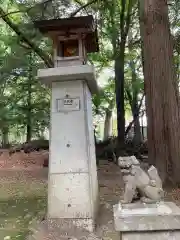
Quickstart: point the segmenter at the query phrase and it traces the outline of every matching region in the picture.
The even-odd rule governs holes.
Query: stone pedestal
[[[97,91],[97,86],[94,75],[94,71],[93,66],[83,65],[81,66],[71,66],[39,70],[38,77],[52,88],[51,105],[50,149],[49,162],[48,208],[48,218],[62,222],[62,218],[71,225],[72,224],[93,231],[96,214],[98,207],[98,188],[96,164],[93,125],[91,94]]]
[[[118,204],[114,206],[114,220],[115,228],[120,234],[120,240],[169,240],[171,239],[176,240],[180,239],[180,208],[175,205],[174,203],[170,202],[159,202],[161,203],[153,204],[134,203],[128,204]]]

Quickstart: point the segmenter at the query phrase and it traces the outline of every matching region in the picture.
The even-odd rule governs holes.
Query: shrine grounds
[[[28,154],[20,153],[16,153],[10,157],[6,151],[0,156],[0,180],[1,178],[0,187],[0,240],[25,240],[27,236],[31,234],[36,228],[38,223],[45,217],[47,210],[47,193],[48,173],[48,169],[42,167],[44,152],[36,152]],[[97,231],[96,233],[97,239],[110,240],[120,239],[118,233],[114,230],[113,221],[113,213],[112,208],[119,200],[123,190],[123,183],[119,167],[113,163],[111,163],[106,160],[101,160],[98,169],[99,190],[100,204],[99,214],[97,222]],[[166,195],[166,199],[180,205],[180,189],[167,189]]]

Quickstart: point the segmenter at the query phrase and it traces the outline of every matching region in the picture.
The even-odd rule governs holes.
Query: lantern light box
[[[53,40],[54,50],[54,61],[55,67],[59,67],[63,66],[72,65],[87,64],[87,53],[98,52],[99,50],[98,43],[97,30],[94,23],[93,17],[90,15],[88,16],[74,17],[61,19],[43,20],[34,22],[35,25],[40,31],[42,33],[49,36]]]

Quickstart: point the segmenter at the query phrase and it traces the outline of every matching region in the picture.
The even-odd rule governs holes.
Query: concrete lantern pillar
[[[57,57],[56,53],[54,57],[55,64],[55,68],[40,69],[38,72],[38,78],[45,84],[51,87],[51,108],[50,131],[49,175],[48,190],[48,219],[59,219],[72,222],[77,225],[87,229],[93,232],[96,215],[98,208],[98,186],[94,137],[93,127],[92,104],[91,95],[98,92],[98,87],[95,78],[94,70],[93,66],[86,64],[87,40],[87,35],[92,32],[91,27],[89,32],[85,32],[80,25],[80,19],[76,26],[68,27],[63,19],[65,25],[68,30],[76,28],[75,32],[80,29],[78,37],[75,34],[73,39],[80,39],[77,45],[80,49],[76,51],[76,55]],[[43,21],[36,23],[37,27],[45,32],[57,32],[52,38],[57,40],[57,36],[61,33],[61,38],[60,43],[62,46],[62,39],[66,39],[66,45],[68,45],[68,35],[72,41],[73,30],[69,35],[66,29],[66,38],[62,38],[63,33],[61,27],[61,20],[49,20],[42,23]],[[93,20],[88,17],[72,18],[76,20],[82,18],[82,25],[89,24]],[[59,45],[56,43],[55,51],[57,54]],[[86,24],[85,18],[88,20]]]

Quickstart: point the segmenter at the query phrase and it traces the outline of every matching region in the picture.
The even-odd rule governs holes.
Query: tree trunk
[[[95,129],[94,132],[94,138],[95,146],[97,143],[96,134],[95,133]]]
[[[31,122],[30,115],[28,112],[27,119],[27,126],[26,130],[27,134],[26,135],[26,142],[30,142],[32,137],[32,133]]]
[[[144,114],[142,114],[141,117],[141,131],[142,139],[144,140],[145,139],[144,130],[143,118]]]
[[[33,78],[32,71],[32,53],[30,53],[29,70],[28,84],[28,88],[27,105],[27,114],[26,119],[27,117],[27,123],[26,138],[26,142],[27,142],[31,141],[32,135],[32,124],[31,120],[32,116],[32,108],[31,104],[32,98],[32,82]]]
[[[133,142],[138,145],[141,143],[142,139],[141,130],[139,118],[139,108],[137,103],[133,108],[132,112],[133,110],[134,125],[134,133]],[[137,114],[138,112],[138,116]]]
[[[140,0],[141,26],[141,32],[143,41],[144,59],[145,90],[146,94],[146,105],[148,121],[148,131],[149,157],[151,161],[155,163],[159,171],[163,181],[168,179],[173,181],[180,184],[180,139],[179,116],[178,104],[175,83],[175,71],[173,61],[173,49],[168,16],[168,6],[166,0]]]
[[[133,120],[131,121],[126,129],[125,134],[125,138],[127,136],[133,125],[137,117],[139,117],[140,108],[141,108],[144,97],[144,93],[143,95],[138,106],[138,107],[139,108],[134,111],[132,111],[133,115]],[[129,101],[130,103],[131,106],[131,100]],[[129,95],[130,97],[130,98],[132,97],[128,94],[127,95]],[[128,90],[127,92],[128,93]]]
[[[115,89],[116,97],[117,115],[117,129],[119,146],[122,147],[124,146],[125,134],[125,118],[124,99],[124,47],[126,46],[121,46],[121,51],[120,56],[118,56],[115,60]]]
[[[141,142],[141,134],[139,118],[139,114],[143,99],[142,97],[142,100],[138,106],[138,96],[139,90],[137,86],[137,76],[135,66],[135,64],[133,60],[131,60],[130,63],[132,74],[132,96],[131,98],[131,94],[127,89],[127,93],[129,100],[129,104],[130,102],[133,117],[134,121],[134,133],[133,142],[138,146]],[[131,52],[131,47],[129,44],[129,49]]]
[[[130,12],[129,8],[130,4],[128,4],[128,8],[127,15],[125,18],[126,1],[124,0],[121,3],[120,24],[120,42],[119,42],[117,34],[115,41],[113,41],[113,48],[115,55],[115,89],[116,97],[117,117],[117,125],[118,139],[119,151],[118,155],[120,155],[124,147],[125,137],[125,114],[124,99],[125,95],[124,88],[124,74],[125,54],[125,47],[130,20]],[[120,43],[118,45],[119,51],[117,51],[116,46],[117,41],[118,42]]]
[[[9,144],[9,136],[8,135],[9,131],[8,127],[3,127],[2,132],[2,147],[6,148]]]
[[[112,137],[112,110],[106,109],[105,117],[104,130],[104,140],[107,140],[111,135]]]
[[[114,67],[115,71],[115,92],[116,96],[117,118],[117,122],[118,144],[118,148],[117,155],[119,156],[121,153],[124,147],[125,137],[125,119],[124,98],[124,72],[125,52],[125,48],[127,36],[129,30],[132,12],[132,2],[123,0],[120,4],[120,10],[121,8],[120,15],[120,28],[118,34],[116,30],[116,25],[114,19],[114,13],[115,9],[117,6],[115,2],[113,1],[109,4],[111,4],[110,11],[110,16],[109,22],[110,20],[114,29],[112,36],[112,43],[115,63]],[[126,11],[127,8],[127,13]]]

